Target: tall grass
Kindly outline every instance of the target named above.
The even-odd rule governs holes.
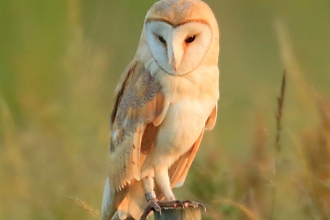
[[[271,208],[270,219],[273,219],[274,215],[275,200],[276,192],[276,173],[278,153],[279,154],[281,150],[281,130],[282,126],[281,121],[283,113],[283,108],[286,86],[285,88],[286,82],[286,73],[284,70],[281,87],[280,94],[277,100],[277,104],[276,121],[276,134],[275,145],[276,149],[274,165],[274,176],[275,174],[274,180],[272,200]]]

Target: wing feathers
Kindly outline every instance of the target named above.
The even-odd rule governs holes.
[[[162,92],[161,86],[144,66],[140,64],[132,63],[131,67],[121,80],[122,86],[118,86],[116,102],[111,117],[111,138],[110,159],[111,163],[110,172],[110,179],[114,180],[111,186],[114,192],[118,192],[128,184],[133,179],[140,180],[140,170],[145,158],[145,154],[149,152],[153,149],[151,143],[142,148],[141,144],[145,129],[153,130],[161,123],[165,116],[168,108],[169,103]],[[149,123],[153,123],[153,127],[147,128]],[[145,141],[149,140],[146,137]]]
[[[157,115],[158,116],[154,118],[153,123],[155,126],[159,126],[159,125],[163,120],[165,116],[169,106],[169,102],[166,100],[164,100],[164,96],[160,95],[162,94],[157,94],[155,105],[155,115]]]
[[[179,177],[175,183],[173,183],[173,187],[178,187],[182,186],[188,173],[190,167],[195,157],[200,145],[204,133],[204,129],[200,135],[192,148],[191,148],[189,156],[187,159],[187,162],[186,162],[183,170]]]
[[[205,129],[208,130],[212,130],[214,127],[216,122],[217,114],[217,104],[216,104],[211,113],[211,114],[207,120],[205,124]]]
[[[178,187],[182,186],[184,182],[190,167],[195,157],[198,150],[204,133],[204,128],[203,130],[194,144],[190,150],[179,158],[177,162],[172,165],[170,170],[169,171],[169,175],[171,179],[171,187]],[[205,124],[205,129],[210,130],[214,127],[217,115],[217,106],[216,104],[212,111]]]
[[[188,152],[185,154],[181,156],[183,157],[179,159],[179,162],[176,169],[175,170],[171,178],[171,188],[173,188],[177,183],[178,179],[181,175],[183,171],[186,166],[188,160],[189,154],[189,152]]]
[[[155,140],[157,136],[159,129],[159,127],[156,127],[153,123],[149,123],[146,127],[142,140],[141,145],[141,153],[145,155],[149,154],[154,148],[155,146]]]
[[[190,150],[179,158],[179,162],[177,165],[177,167],[173,166],[172,167],[170,171],[170,173],[172,169],[172,173],[168,174],[171,176],[171,188],[176,187],[181,187],[184,182],[190,167],[194,159],[199,147],[204,133],[204,128],[203,130],[194,144]]]

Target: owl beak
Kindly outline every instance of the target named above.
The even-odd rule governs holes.
[[[178,62],[176,58],[174,53],[173,53],[168,57],[169,59],[168,58],[169,64],[169,66],[173,68],[172,69],[175,71],[173,72],[177,72],[178,68],[179,70],[180,62]]]
[[[173,60],[171,64],[170,62],[170,65],[176,73],[177,69],[178,71],[178,65],[176,61],[177,60]]]
[[[168,62],[170,67],[176,72],[178,65],[177,67],[177,63],[174,56],[173,50],[171,51],[170,49],[168,52]]]
[[[168,57],[168,61],[169,65],[173,70],[176,73],[178,70],[179,69],[181,60],[182,52],[180,49],[180,46],[175,43],[176,41],[175,42],[172,38],[172,41],[170,41],[167,47]]]

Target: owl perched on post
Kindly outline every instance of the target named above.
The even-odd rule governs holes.
[[[219,98],[219,71],[218,66],[219,44],[219,32],[217,22],[209,6],[201,0],[162,0],[156,2],[147,13],[137,51],[133,60],[126,68],[115,91],[116,99],[111,118],[110,169],[104,191],[102,207],[102,219],[139,219],[148,205],[152,204],[159,208],[163,205],[176,204],[176,199],[171,188],[182,186],[198,149],[205,130],[211,130],[215,125],[217,113],[217,102]]]

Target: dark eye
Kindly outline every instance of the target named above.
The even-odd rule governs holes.
[[[158,37],[160,42],[164,44],[166,43],[166,40],[161,36]]]
[[[196,36],[194,35],[192,36],[191,36],[185,39],[186,44],[187,43],[191,43],[195,40]]]

